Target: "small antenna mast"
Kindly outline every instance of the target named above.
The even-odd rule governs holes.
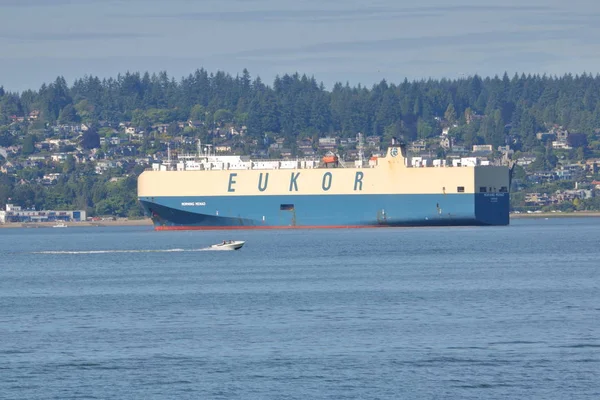
[[[363,146],[363,142],[362,133],[359,132],[358,135],[358,156],[360,165],[362,166],[364,161],[363,162],[364,155]]]

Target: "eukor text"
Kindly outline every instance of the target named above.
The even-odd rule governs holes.
[[[290,192],[298,192],[301,187],[301,172],[291,172],[288,190]],[[334,180],[332,172],[325,172],[322,177],[321,183],[321,187],[324,192],[329,191],[334,185]],[[269,172],[263,173],[261,172],[258,179],[257,186],[258,191],[263,192],[267,190],[269,185]],[[364,173],[361,171],[357,171],[354,178],[353,187],[353,191],[363,191],[363,181]],[[230,173],[229,176],[227,191],[232,193],[236,190],[235,186],[237,182],[238,173]]]

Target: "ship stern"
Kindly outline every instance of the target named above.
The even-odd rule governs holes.
[[[478,224],[485,225],[509,225],[510,198],[509,189],[509,169],[504,166],[477,166],[475,169],[475,183],[474,187],[475,205],[475,217]]]
[[[509,225],[509,212],[510,206],[509,197],[509,193],[479,193],[475,195],[475,218],[478,224],[485,225]]]

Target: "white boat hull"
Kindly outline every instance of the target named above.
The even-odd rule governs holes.
[[[245,243],[245,241],[228,241],[230,242],[215,244],[211,246],[212,249],[225,250],[239,250]]]

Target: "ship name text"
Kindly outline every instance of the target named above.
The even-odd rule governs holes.
[[[298,192],[302,186],[301,181],[302,181],[301,172],[291,172],[288,190],[290,192]],[[321,181],[321,189],[325,192],[329,191],[334,185],[335,181],[332,172],[327,171],[323,175]],[[258,177],[257,186],[258,191],[263,192],[267,191],[269,184],[269,172],[265,173],[261,172]],[[361,171],[357,171],[354,178],[353,187],[353,191],[363,191],[363,183],[364,173]],[[235,193],[236,188],[238,173],[230,173],[229,176],[227,190],[230,193]]]
[[[206,206],[206,202],[183,202],[182,201],[181,206]]]

